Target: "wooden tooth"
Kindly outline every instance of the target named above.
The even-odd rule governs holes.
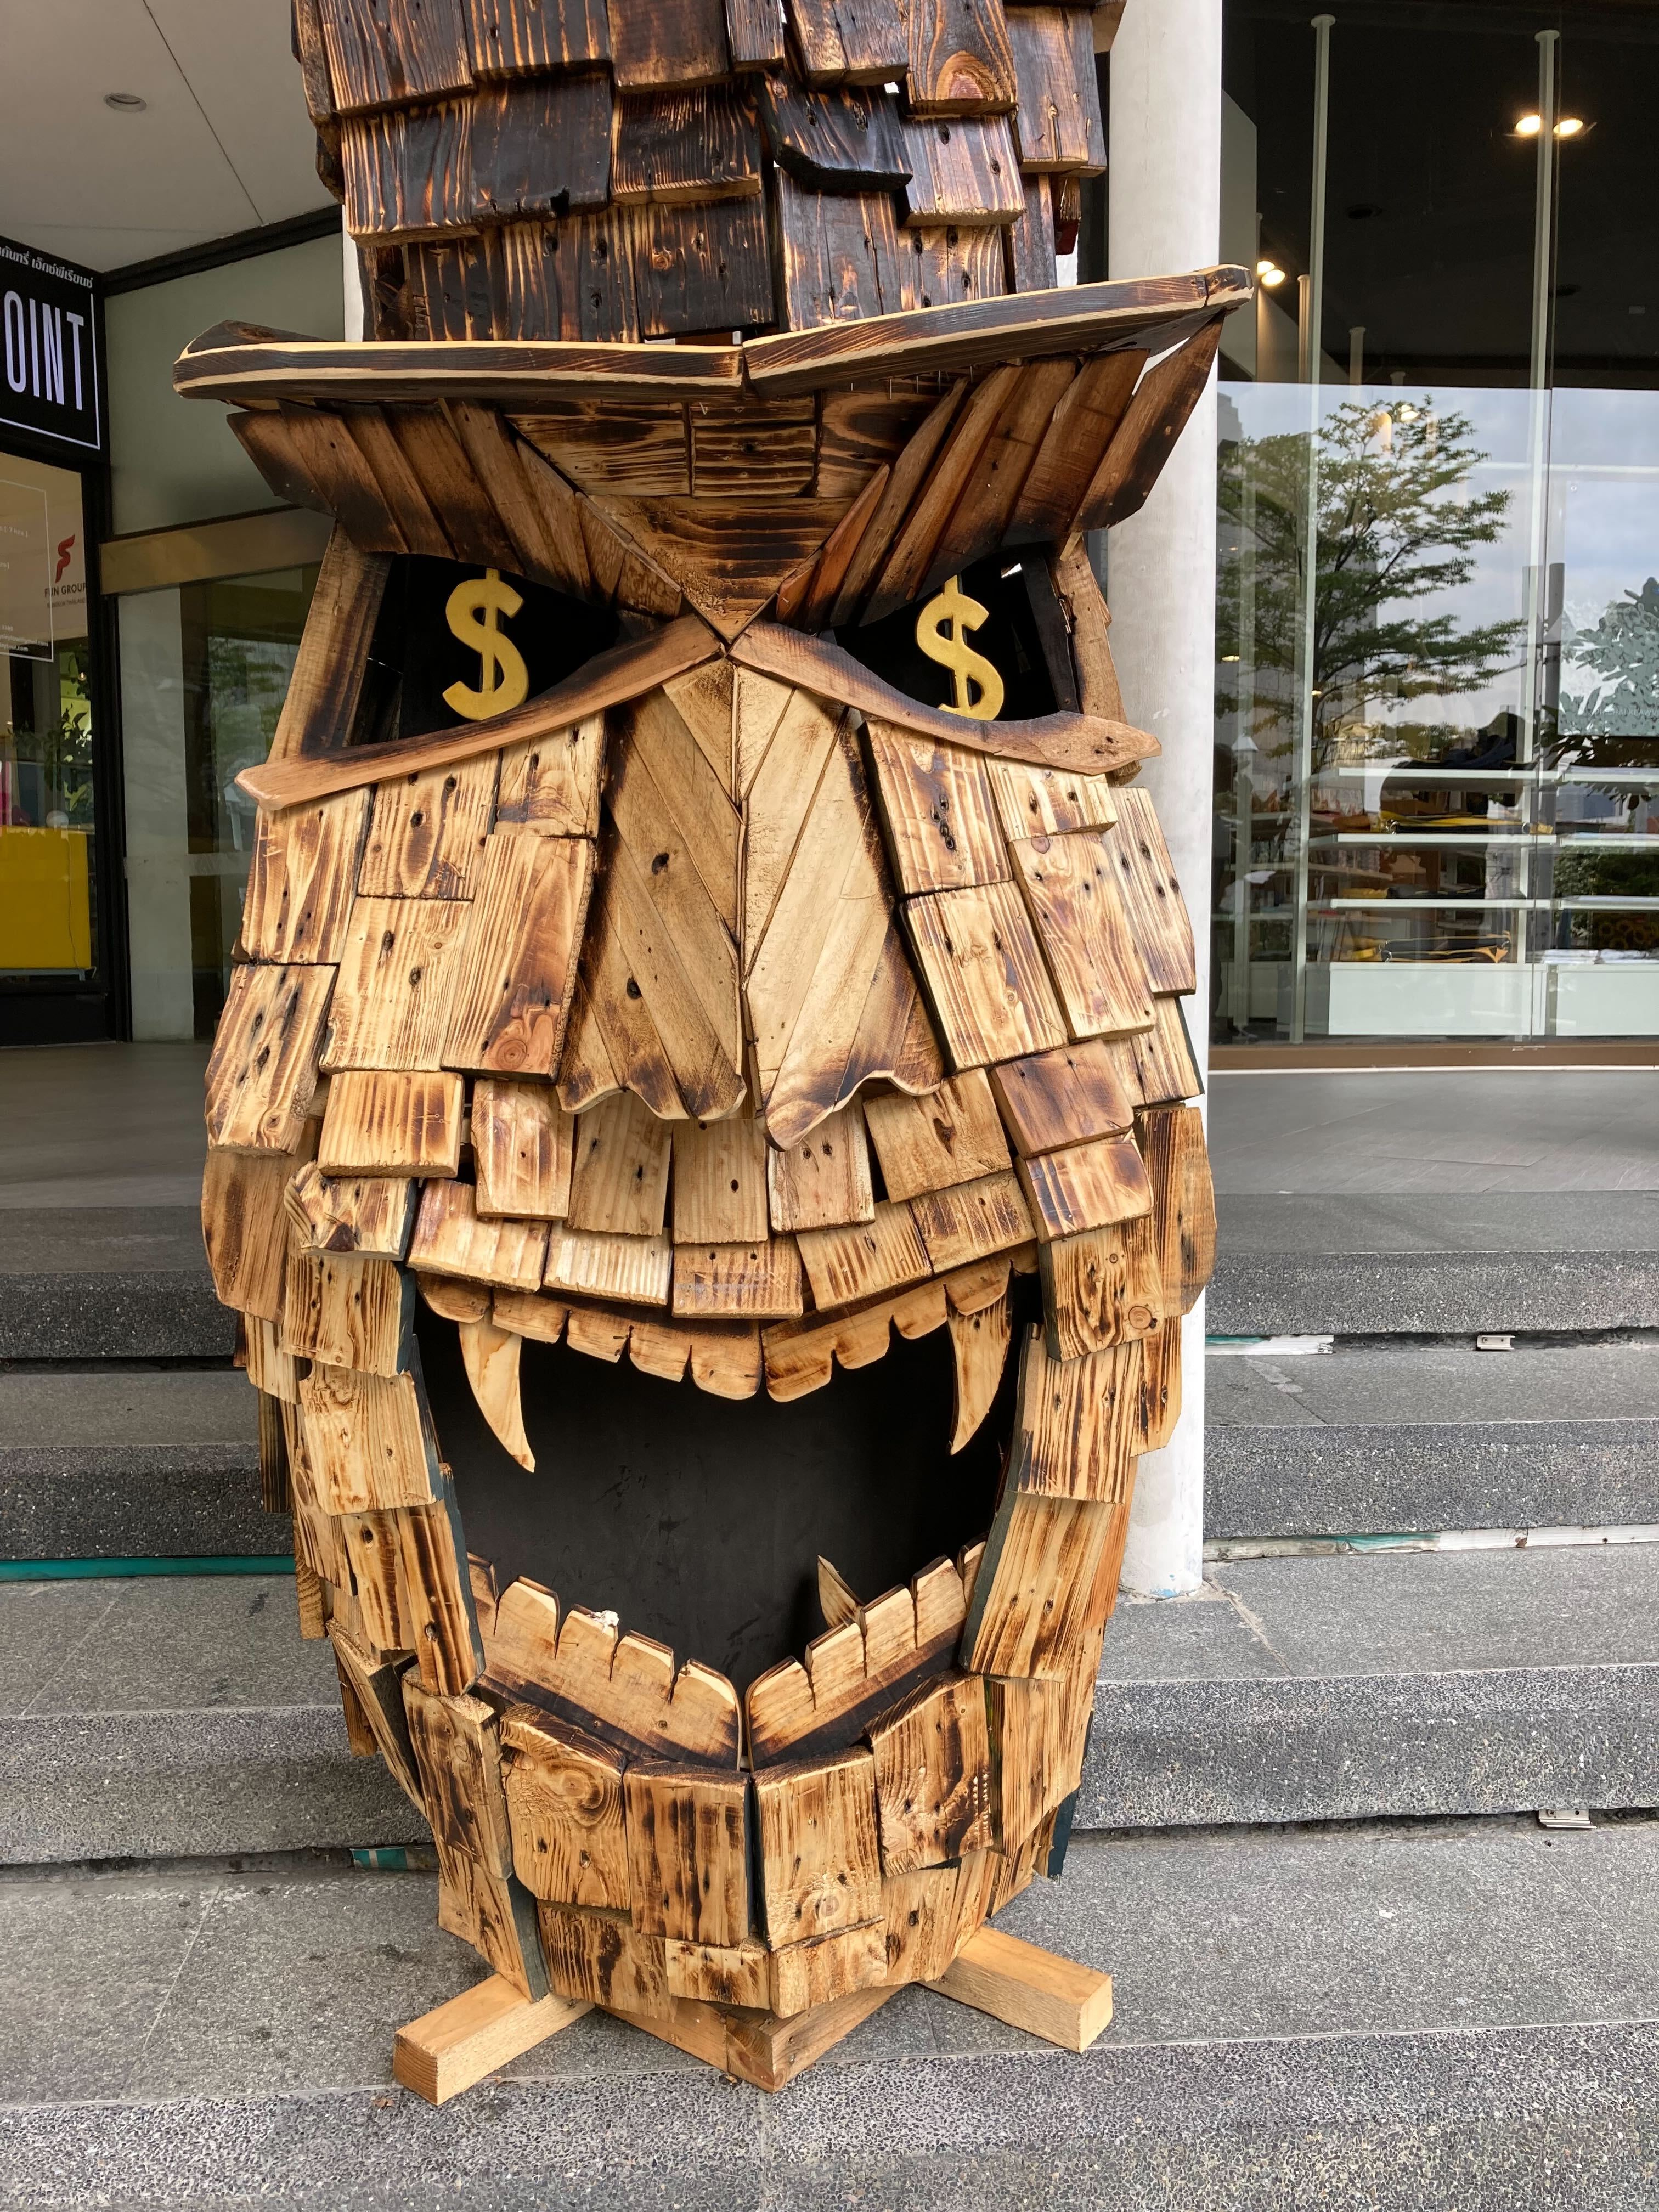
[[[947,1318],[953,1353],[954,1395],[950,1449],[953,1454],[960,1451],[979,1431],[994,1401],[1006,1361],[1012,1331],[1011,1308],[1006,1295],[973,1313],[951,1312]]]
[[[522,1339],[484,1319],[460,1323],[459,1333],[464,1364],[477,1404],[494,1434],[511,1456],[527,1470],[534,1471],[535,1461],[524,1429],[520,1393],[520,1363]]]

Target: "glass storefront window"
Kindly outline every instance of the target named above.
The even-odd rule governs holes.
[[[1224,344],[1219,434],[1213,1039],[1218,1042],[1659,1036],[1659,359],[1644,295],[1654,265],[1650,197],[1631,192],[1647,143],[1629,87],[1659,55],[1659,25],[1620,38],[1606,9],[1525,7],[1463,12],[1407,1],[1329,19],[1324,256],[1305,179],[1320,89],[1314,33],[1267,0],[1232,9],[1232,89],[1243,118],[1230,137],[1256,208],[1258,261],[1283,279],[1263,289],[1255,329]],[[1645,222],[1645,259],[1607,248]],[[1419,88],[1404,106],[1386,93],[1403,69]]]
[[[0,642],[7,678],[0,699],[0,985],[88,979],[97,964],[93,738],[86,578],[80,477],[72,472],[0,453]]]
[[[253,808],[234,784],[240,770],[266,758],[295,658],[318,571],[310,566],[132,595],[120,600],[123,717],[127,769],[128,873],[135,1035],[143,1037],[210,1037],[222,1006],[251,859]]]

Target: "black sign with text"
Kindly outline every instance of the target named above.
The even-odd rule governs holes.
[[[0,423],[94,453],[104,444],[103,380],[93,274],[16,241],[0,238]]]

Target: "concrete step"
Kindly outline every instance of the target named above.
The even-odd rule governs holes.
[[[260,1507],[255,1395],[238,1371],[102,1367],[0,1372],[0,1559],[16,1560],[287,1554],[293,1545],[289,1516],[266,1515]]]
[[[348,1747],[330,1647],[301,1640],[292,1577],[226,1575],[0,1583],[0,1864],[404,1843],[425,1837],[426,1826],[376,1760],[354,1759]]]
[[[394,2087],[389,2064],[394,2029],[477,1978],[472,1954],[436,1929],[433,1879],[306,1866],[155,1867],[106,1874],[19,1872],[0,1884],[9,2002],[0,2012],[0,2139],[19,2203],[143,2212],[208,2203],[449,2212],[554,2203],[568,2212],[842,2212],[854,2205],[896,2212],[1295,2212],[1334,2205],[1594,2212],[1649,2202],[1659,2139],[1659,1831],[1635,1822],[1550,1835],[1531,1824],[1497,1822],[1076,1842],[1062,1882],[1038,1882],[1002,1916],[1009,1930],[1113,1972],[1115,2018],[1091,2052],[1068,2055],[923,1990],[904,1990],[775,2101],[596,2013],[439,2111]]]
[[[234,1346],[234,1319],[216,1302],[202,1248],[199,1214],[193,1206],[163,1205],[0,1209],[0,1360],[76,1361],[228,1358]]]
[[[1120,1828],[1505,1812],[1560,1806],[1659,1807],[1659,1544],[1528,1549],[1382,1552],[1264,1559],[1211,1566],[1200,1595],[1176,1601],[1121,1603],[1106,1639],[1078,1820],[1083,1828]]]
[[[1112,1830],[1522,1810],[1560,1805],[1659,1807],[1659,1546],[1571,1550],[1346,1554],[1242,1562],[1214,1568],[1197,1599],[1121,1606],[1106,1644],[1079,1816],[1081,1827]],[[375,1763],[349,1759],[327,1647],[299,1641],[291,1580],[261,1575],[0,1584],[0,1864],[383,1844],[420,1839],[422,1824]]]
[[[1219,1256],[1206,1307],[1206,1326],[1213,1334],[1473,1334],[1492,1331],[1603,1331],[1659,1326],[1659,1191],[1632,1190],[1418,1194],[1225,1194],[1218,1199]]]
[[[1653,1341],[1528,1341],[1510,1352],[1480,1351],[1462,1342],[1338,1344],[1327,1356],[1212,1355],[1206,1362],[1206,1537],[1220,1540],[1490,1528],[1588,1528],[1659,1523],[1659,1361]]]

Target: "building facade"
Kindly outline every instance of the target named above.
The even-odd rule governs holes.
[[[1216,1065],[1503,1054],[1645,1055],[1659,1038],[1659,327],[1647,119],[1659,52],[1659,15],[1627,0],[1556,5],[1368,0],[1312,15],[1304,0],[1205,0],[1220,20],[1218,111],[1208,61],[1156,96],[1194,106],[1219,172],[1218,257],[1260,272],[1255,309],[1228,324],[1216,397],[1213,739],[1206,803],[1212,846],[1210,1038]],[[326,532],[320,517],[278,505],[215,410],[175,398],[170,364],[188,338],[228,318],[325,337],[343,332],[356,272],[294,99],[279,146],[222,129],[238,187],[190,210],[198,233],[222,204],[229,235],[134,259],[131,240],[167,236],[167,102],[120,84],[101,94],[100,203],[69,222],[33,178],[0,176],[5,388],[0,394],[0,1042],[206,1038],[219,1012],[246,876],[248,815],[234,780],[270,743]],[[1084,186],[1078,275],[1124,275],[1126,175]],[[273,0],[256,27],[259,56],[287,70],[285,11]],[[1100,56],[1104,114],[1113,114],[1112,56]],[[183,59],[215,82],[212,53]]]

